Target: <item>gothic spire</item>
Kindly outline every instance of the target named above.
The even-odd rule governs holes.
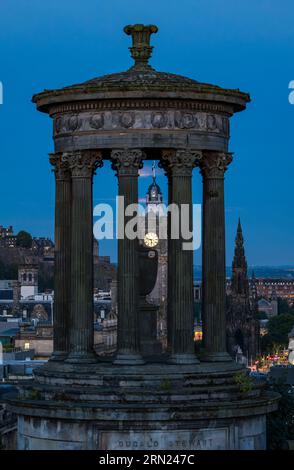
[[[244,240],[242,230],[241,222],[239,217],[235,242],[235,249],[233,261],[232,266],[232,292],[235,294],[242,294],[247,295],[248,291],[247,264],[245,255],[244,244]]]

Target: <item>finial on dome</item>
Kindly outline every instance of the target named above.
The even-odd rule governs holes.
[[[132,35],[132,47],[130,47],[131,55],[135,62],[132,68],[139,69],[152,69],[148,62],[148,61],[152,54],[153,46],[150,46],[150,36],[158,31],[158,27],[154,25],[133,24],[125,26],[124,31],[127,35]]]

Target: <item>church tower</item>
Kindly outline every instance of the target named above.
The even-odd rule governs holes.
[[[140,239],[142,244],[157,251],[158,255],[158,270],[156,283],[152,291],[147,298],[150,303],[159,306],[158,320],[157,322],[158,328],[158,335],[164,344],[166,333],[166,319],[167,297],[167,264],[168,260],[167,243],[167,216],[163,208],[163,195],[161,189],[156,180],[156,173],[155,162],[153,162],[152,169],[152,181],[148,188],[146,196],[146,205],[145,214],[139,218]]]
[[[232,266],[232,271],[231,290],[233,295],[237,295],[248,296],[249,292],[249,286],[247,274],[247,262],[245,257],[244,242],[240,218],[239,218],[236,237],[235,242],[235,249],[233,261]]]
[[[232,264],[232,272],[230,292],[227,298],[227,348],[232,357],[244,362],[250,362],[259,353],[259,323],[255,316],[255,302],[250,302],[249,285],[247,270],[247,263],[245,254],[243,233],[240,218],[239,218],[236,235],[234,256]]]
[[[152,180],[153,180],[148,189],[146,199],[147,206],[150,210],[154,205],[154,209],[158,208],[158,206],[162,204],[163,200],[163,198],[161,190],[159,186],[156,182],[156,175],[155,162],[153,162],[152,169]]]
[[[19,266],[18,273],[18,278],[20,286],[20,291],[21,299],[25,299],[29,297],[35,296],[38,292],[38,264],[32,264],[26,263],[28,264],[23,264]]]

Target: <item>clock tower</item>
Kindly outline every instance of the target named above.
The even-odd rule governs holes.
[[[141,242],[145,246],[156,250],[158,254],[158,271],[156,283],[154,288],[147,298],[149,302],[159,307],[158,320],[158,336],[163,339],[166,335],[166,321],[167,299],[167,239],[167,215],[163,206],[163,196],[160,188],[156,181],[155,161],[152,167],[152,182],[149,186],[146,196],[146,208],[145,213],[140,222],[141,234]]]

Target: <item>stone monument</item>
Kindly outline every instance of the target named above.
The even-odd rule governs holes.
[[[265,449],[266,415],[277,407],[277,396],[264,391],[262,387],[248,378],[244,367],[235,363],[226,350],[224,176],[233,156],[228,150],[230,116],[245,109],[250,96],[238,90],[225,89],[178,75],[156,71],[148,62],[152,51],[150,36],[158,31],[156,25],[128,25],[124,30],[132,39],[131,53],[135,64],[127,71],[101,77],[57,90],[46,90],[32,97],[39,111],[49,114],[54,124],[54,152],[50,156],[56,179],[55,236],[55,266],[54,352],[48,363],[36,370],[34,380],[23,386],[18,399],[10,402],[18,418],[18,449],[192,449]],[[196,358],[193,337],[193,251],[182,249],[182,236],[168,239],[168,356],[156,361],[144,359],[140,349],[138,240],[125,238],[118,239],[118,343],[116,355],[111,362],[96,356],[93,349],[93,288],[92,181],[97,169],[97,179],[104,159],[110,159],[118,180],[118,194],[125,197],[125,205],[138,202],[138,173],[145,159],[159,160],[168,177],[169,203],[192,205],[192,173],[194,168],[200,168],[203,180],[203,305],[204,353]]]

